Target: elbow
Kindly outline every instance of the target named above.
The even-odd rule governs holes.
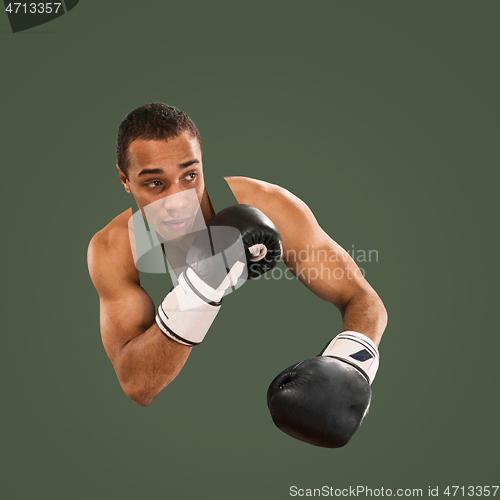
[[[379,334],[378,342],[380,342],[380,339],[387,326],[388,320],[388,313],[383,302],[380,298],[376,292],[373,292],[370,299],[370,308],[372,312],[373,321]]]
[[[158,380],[147,377],[143,371],[135,369],[127,357],[122,356],[114,360],[113,364],[117,378],[123,391],[127,397],[139,405],[144,407],[149,406],[163,389],[160,385]]]
[[[385,329],[388,319],[388,315],[387,311],[383,302],[377,293],[373,290],[368,291],[366,296],[367,298],[367,305],[371,312],[371,315],[376,319],[378,324]]]
[[[154,400],[159,393],[159,392],[136,384],[130,383],[122,383],[121,385],[124,392],[130,399],[139,405],[145,407],[150,405]]]
[[[143,407],[149,406],[152,403],[156,396],[152,396],[145,394],[137,393],[134,393],[126,395],[133,401],[139,405]]]
[[[387,324],[388,320],[388,313],[386,308],[383,302],[378,295],[376,296],[377,308],[380,320],[384,327],[384,330]]]

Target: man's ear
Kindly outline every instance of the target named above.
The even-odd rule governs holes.
[[[130,188],[129,182],[126,176],[117,163],[116,166],[119,172],[119,176],[120,180],[124,187],[127,193],[131,194],[132,192]]]

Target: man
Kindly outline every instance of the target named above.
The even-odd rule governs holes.
[[[155,308],[151,299],[141,287],[135,252],[130,243],[129,222],[133,212],[129,209],[119,215],[93,237],[89,246],[88,261],[91,278],[99,294],[102,341],[124,392],[139,405],[147,406],[177,376],[190,354],[192,346],[174,340],[155,316]],[[254,206],[272,221],[281,235],[284,263],[315,295],[337,306],[343,317],[343,332],[359,332],[371,353],[379,343],[387,322],[387,315],[382,301],[366,281],[350,256],[321,229],[312,213],[305,203],[281,187],[245,177],[227,177],[226,181],[239,204]],[[162,223],[166,231],[175,236],[178,231],[189,234],[193,223],[190,218],[176,215],[189,206],[187,192],[192,193],[200,208],[204,220],[208,225],[215,214],[204,184],[201,138],[193,122],[181,110],[162,104],[150,104],[129,113],[120,126],[117,147],[119,177],[126,191],[133,195],[138,207],[145,217],[148,208],[162,202],[171,217]],[[180,246],[172,247],[167,260],[180,263],[178,275],[187,267],[184,257],[194,239],[184,238]],[[327,354],[342,359],[343,354]]]

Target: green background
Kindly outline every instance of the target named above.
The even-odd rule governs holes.
[[[293,484],[301,488],[364,486],[375,488],[423,488],[426,497],[428,486],[499,484],[498,264],[499,3],[495,1],[166,2],[82,0],[75,9],[55,21],[22,33],[11,34],[6,15],[0,13],[1,103],[2,278],[4,319],[2,354],[2,499],[286,499]],[[195,349],[178,378],[147,408],[140,407],[123,395],[99,338],[98,298],[86,270],[86,249],[91,236],[133,203],[118,182],[114,150],[117,125],[129,110],[152,101],[168,102],[186,111],[196,123],[203,137],[205,174],[212,198],[217,199],[222,175],[243,175],[282,185],[309,204],[323,228],[345,249],[378,249],[378,262],[360,263],[389,310],[389,324],[381,344],[381,363],[369,416],[347,447],[335,450],[322,449],[291,439],[273,425],[266,404],[266,388],[281,369],[316,354],[342,328],[339,311],[316,297],[297,281],[271,280],[249,283],[230,297],[203,345]],[[148,287],[156,301],[170,289],[165,276],[149,276]]]

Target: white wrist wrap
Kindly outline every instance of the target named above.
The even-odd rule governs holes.
[[[346,331],[336,336],[327,346],[320,356],[333,357],[340,359],[357,367],[367,378],[370,384],[373,382],[379,365],[379,353],[377,347],[372,340],[360,333],[352,331]]]
[[[193,346],[201,343],[219,311],[224,290],[220,291],[215,290],[202,281],[189,267],[185,272],[180,275],[178,281],[167,295],[158,309],[156,320],[158,326],[163,333],[171,339],[188,346]]]

